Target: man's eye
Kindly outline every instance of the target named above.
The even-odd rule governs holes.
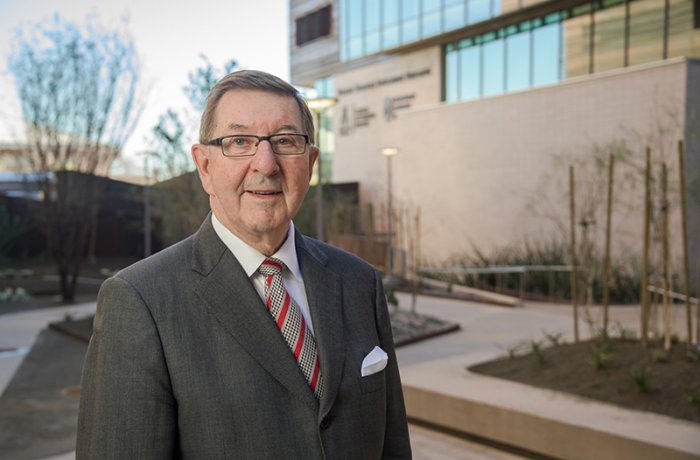
[[[248,144],[249,142],[250,141],[246,138],[242,137],[237,137],[231,139],[232,144],[238,146],[244,146]]]

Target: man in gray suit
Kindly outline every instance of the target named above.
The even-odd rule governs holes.
[[[84,366],[77,443],[77,459],[409,459],[411,455],[405,411],[385,297],[378,272],[359,258],[300,234],[291,222],[306,194],[318,150],[314,145],[313,119],[304,101],[292,86],[272,75],[256,71],[239,71],[226,76],[211,90],[202,118],[199,143],[192,147],[192,155],[213,211],[194,235],[126,269],[104,282],[100,291],[94,329]]]

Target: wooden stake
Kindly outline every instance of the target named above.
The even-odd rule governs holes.
[[[686,204],[685,189],[684,166],[684,145],[682,140],[678,142],[679,164],[680,186],[680,196],[681,218],[684,270],[684,291],[686,298],[686,312],[687,334],[687,346],[690,347],[693,342],[692,319],[690,296],[690,278],[689,267],[688,242],[686,220]]]
[[[574,167],[570,166],[569,171],[570,193],[570,216],[571,250],[572,269],[571,272],[571,291],[573,312],[574,324],[574,339],[577,344],[579,342],[578,311],[577,277],[576,240],[575,193]]]
[[[641,291],[640,295],[642,312],[641,313],[641,342],[643,347],[647,346],[648,331],[649,325],[649,313],[650,311],[648,285],[650,230],[650,209],[651,205],[650,194],[651,170],[651,150],[647,146],[646,153],[645,190],[644,213],[643,242],[643,253],[641,283]]]
[[[663,302],[663,318],[664,340],[664,350],[669,351],[671,346],[670,315],[670,298],[669,294],[671,287],[669,261],[670,257],[669,250],[669,206],[667,188],[667,167],[665,161],[662,165],[662,200],[663,223],[663,245],[662,249],[663,255],[663,283],[664,287]]]
[[[609,169],[607,207],[606,232],[603,281],[603,339],[607,341],[608,335],[609,313],[609,294],[610,272],[611,219],[612,211],[613,178],[614,172],[614,156],[611,152],[609,156]]]

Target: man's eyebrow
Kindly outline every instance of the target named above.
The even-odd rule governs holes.
[[[298,126],[291,124],[284,124],[278,127],[277,132],[286,132],[291,131],[295,132],[299,130]],[[249,128],[249,126],[238,123],[232,123],[226,126],[227,130],[245,130]]]

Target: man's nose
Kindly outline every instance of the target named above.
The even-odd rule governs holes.
[[[257,150],[252,159],[252,166],[254,170],[266,176],[274,175],[279,170],[279,166],[277,156],[272,150],[272,146],[269,140],[261,140],[257,146]]]

